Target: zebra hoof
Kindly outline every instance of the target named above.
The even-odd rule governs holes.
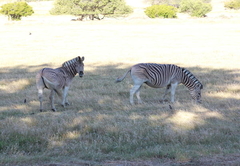
[[[163,103],[170,102],[166,99],[162,99],[158,101],[161,103]]]
[[[52,109],[53,112],[56,112],[56,109]]]
[[[40,113],[41,112],[44,110],[40,109]]]

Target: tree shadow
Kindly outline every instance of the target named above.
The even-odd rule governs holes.
[[[216,69],[195,67],[191,67],[187,69],[192,72],[202,83],[204,87],[202,97],[203,102],[200,106],[212,111],[221,110],[238,111],[240,107],[239,101],[240,83],[240,74],[238,70],[232,70]],[[79,99],[81,95],[81,91],[86,92],[82,94],[88,93],[93,95],[99,93],[100,96],[108,96],[109,98],[108,102],[111,104],[116,103],[109,100],[113,99],[117,101],[116,104],[128,105],[129,91],[132,85],[132,81],[129,75],[123,82],[116,84],[115,82],[116,78],[123,75],[130,67],[121,63],[118,64],[108,65],[102,65],[96,66],[90,70],[85,71],[85,77],[80,81],[75,78],[73,82],[73,87],[71,87],[69,94],[71,98],[75,98]],[[13,104],[24,104],[29,103],[32,101],[37,101],[37,94],[35,88],[35,75],[37,70],[50,65],[48,64],[42,64],[44,65],[32,66],[18,66],[14,68],[0,68],[0,72],[1,76],[0,81],[2,85],[0,89],[2,101],[1,106],[10,106]],[[160,100],[161,96],[165,90],[164,88],[158,89],[151,88],[147,86],[144,86],[141,91],[141,95],[146,105],[156,105],[161,106]],[[176,93],[179,103],[187,103],[187,106],[191,104],[191,98],[186,87],[182,86],[178,86]],[[81,100],[75,106],[79,109],[87,107],[86,105],[89,104],[89,109],[91,106],[93,101],[88,101],[92,96],[82,98]],[[79,89],[79,96],[72,96],[71,93],[71,92]],[[37,110],[36,105],[29,105],[31,110]],[[184,104],[178,105],[178,109],[184,109]],[[97,102],[102,98],[96,97],[93,102]],[[25,82],[18,82],[18,80],[28,80]],[[164,104],[167,108],[170,103],[166,103]],[[11,83],[15,81],[15,85]],[[70,109],[74,109],[73,105]],[[20,86],[20,89],[15,87]],[[26,103],[23,102],[26,98]],[[9,85],[9,88],[5,88]],[[80,106],[84,104],[84,107]],[[22,86],[18,84],[23,84]]]
[[[1,83],[0,90],[0,101],[1,109],[0,114],[4,113],[5,112],[14,111],[14,112],[18,111],[29,110],[34,109],[31,102],[36,100],[37,93],[36,88],[35,78],[36,72],[40,69],[44,67],[50,66],[50,64],[41,64],[43,65],[33,66],[17,66],[13,68],[0,68],[0,76],[1,74],[0,83]],[[25,106],[24,108],[23,110],[23,106]],[[28,107],[30,108],[25,108]]]

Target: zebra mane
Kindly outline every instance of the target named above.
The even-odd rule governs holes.
[[[75,58],[70,60],[63,63],[62,66],[63,67],[67,67],[79,61],[79,57],[77,57]]]
[[[200,84],[202,88],[202,85],[200,81],[188,70],[184,68],[182,68],[182,70],[185,76],[190,79],[196,84]]]

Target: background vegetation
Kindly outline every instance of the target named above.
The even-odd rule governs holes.
[[[165,4],[171,5],[175,6],[173,5],[179,6],[182,0],[145,0],[146,2],[150,2],[152,5],[157,4]],[[212,1],[210,0],[200,0],[205,3],[209,3]]]
[[[212,8],[210,2],[209,4],[210,0],[147,0],[150,1],[152,5],[160,5],[158,4],[165,5],[169,5],[174,7],[179,8],[179,12],[185,13],[189,13],[191,16],[196,17],[203,17],[212,10]],[[173,10],[170,9],[170,10],[165,7],[163,8],[156,9],[156,6],[154,7],[152,7],[151,12],[149,10],[146,14],[148,15],[147,13],[154,13],[150,15],[156,15],[158,14],[154,14],[157,9],[158,11],[159,9],[159,13],[164,13],[160,11],[164,11],[165,14],[166,13],[173,13]],[[171,16],[170,18],[172,18]]]
[[[153,18],[176,18],[177,16],[176,11],[177,13],[177,9],[175,7],[166,5],[152,5],[154,6],[147,7],[145,11],[145,13],[148,17]]]
[[[77,20],[89,19],[92,20],[96,19],[100,20],[107,16],[111,16],[115,17],[122,16],[126,16],[133,12],[132,8],[126,4],[124,0],[110,1],[112,0],[92,0],[84,1],[80,0],[76,1],[70,0],[54,0],[54,6],[49,12],[54,15],[59,15],[63,14],[78,16]],[[146,15],[152,18],[158,17],[169,18],[176,18],[176,12],[188,13],[192,16],[197,17],[205,17],[207,13],[209,13],[212,9],[211,5],[209,0],[179,0],[148,0],[153,6],[147,7]],[[18,10],[23,10],[18,7]],[[179,10],[174,9],[178,8]],[[160,5],[162,6],[155,6]]]
[[[212,10],[212,8],[211,4],[205,3],[201,1],[203,0],[182,0],[180,4],[180,12],[182,12],[189,13],[191,16],[196,17],[203,17]]]
[[[240,9],[240,0],[228,0],[230,1],[226,1],[224,5],[226,6],[224,7],[231,9],[236,9],[234,10]]]
[[[7,15],[9,20],[21,20],[22,17],[31,16],[34,12],[31,6],[30,6],[25,2],[15,2],[11,3],[8,3],[1,6],[0,13],[6,15]]]
[[[124,0],[113,0],[115,1],[109,0],[90,0],[86,1],[82,0],[56,0],[54,6],[54,8],[49,12],[52,14],[69,14],[77,16],[79,16],[80,20],[83,20],[83,18],[88,17],[93,20],[95,18],[100,19],[99,15],[108,16],[119,16],[128,14],[132,12],[132,8],[129,6],[127,6]]]

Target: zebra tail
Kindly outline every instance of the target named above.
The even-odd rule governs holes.
[[[122,77],[116,79],[115,83],[122,82],[120,81],[124,80],[127,75],[131,70],[132,69],[128,70]]]
[[[43,77],[43,72],[45,69],[44,67],[41,71],[41,74],[39,71],[39,79],[41,77],[42,82],[45,88],[49,89],[46,84],[45,81],[46,78]]]
[[[49,89],[46,84],[43,76],[41,76],[42,80],[43,83],[45,88]]]

